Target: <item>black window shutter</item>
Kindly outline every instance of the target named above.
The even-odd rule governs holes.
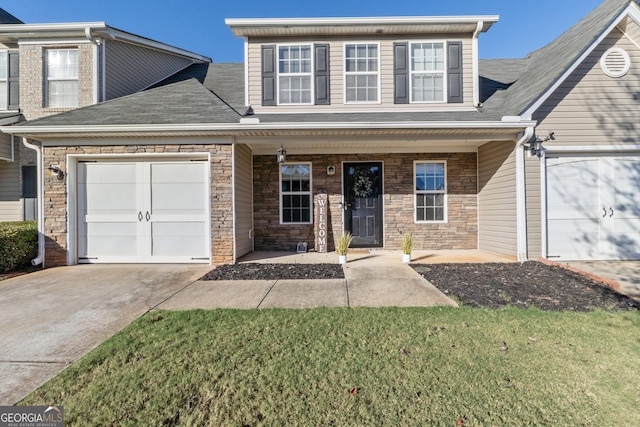
[[[276,105],[276,45],[266,45],[262,47],[262,106],[272,106]]]
[[[314,44],[315,63],[314,67],[315,93],[315,105],[330,105],[329,59],[329,44]]]
[[[448,89],[448,93],[447,102],[452,103],[463,103],[463,79],[462,42],[447,42],[447,67]]]
[[[410,102],[409,91],[409,71],[408,42],[403,42],[399,43],[394,43],[394,104],[406,104]]]
[[[8,54],[8,86],[7,91],[8,99],[8,103],[7,107],[11,110],[15,110],[19,109],[19,55],[17,51],[10,51]]]

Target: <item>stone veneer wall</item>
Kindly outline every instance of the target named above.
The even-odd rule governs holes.
[[[416,249],[476,249],[478,228],[477,179],[477,153],[432,154],[300,155],[289,155],[286,162],[312,162],[312,189],[314,193],[321,188],[327,189],[329,200],[328,231],[328,251],[333,251],[335,239],[342,231],[342,212],[338,206],[342,200],[342,162],[363,161],[383,161],[384,209],[384,247],[388,249],[400,249],[403,233],[412,232]],[[254,157],[254,230],[256,250],[294,250],[298,241],[307,241],[310,249],[315,247],[315,225],[280,225],[279,220],[279,170],[275,155]],[[448,221],[444,223],[414,223],[413,163],[417,160],[447,160],[448,208]],[[330,165],[336,167],[336,175],[327,176],[326,169]]]
[[[212,263],[217,264],[233,262],[233,225],[232,196],[232,147],[228,145],[213,145],[145,145],[78,147],[45,147],[44,152],[44,165],[60,164],[63,171],[67,171],[66,158],[67,154],[118,154],[207,152],[211,153],[211,219]],[[49,267],[67,265],[67,196],[66,181],[59,181],[56,177],[45,174],[44,199],[45,266]]]

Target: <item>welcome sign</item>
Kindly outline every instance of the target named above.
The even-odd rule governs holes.
[[[323,253],[327,253],[327,227],[328,205],[328,195],[326,189],[319,189],[316,194],[316,205],[318,210],[316,223],[317,225],[316,234],[317,238],[316,247],[316,252]]]

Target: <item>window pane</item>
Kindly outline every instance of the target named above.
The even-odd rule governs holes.
[[[50,81],[48,88],[49,90],[48,107],[78,107],[78,81]]]
[[[67,49],[63,50],[47,50],[47,74],[48,78],[59,79],[77,79],[78,69],[78,52],[74,49]]]
[[[0,51],[0,79],[4,80],[5,79],[7,78],[7,51]]]
[[[0,81],[0,110],[4,110],[7,109],[7,83],[5,80],[4,82]]]

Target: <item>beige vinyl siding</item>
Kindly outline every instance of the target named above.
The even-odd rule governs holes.
[[[526,214],[527,232],[527,255],[529,260],[536,260],[542,256],[542,206],[541,179],[540,172],[541,170],[540,159],[536,157],[529,157],[525,156],[525,167],[526,185],[525,189],[527,210]]]
[[[480,147],[478,151],[478,178],[479,228],[478,245],[479,249],[513,256],[517,255],[516,177],[515,144],[509,141],[503,142],[491,142]]]
[[[11,162],[0,160],[0,221],[21,221],[22,219],[21,183],[19,153],[16,148],[15,161]],[[2,139],[9,137],[9,135],[2,135]],[[0,145],[5,145],[3,141]]]
[[[532,117],[539,121],[538,134],[545,135],[551,131],[555,132],[556,140],[547,142],[546,146],[562,145],[594,146],[640,144],[640,134],[638,130],[638,117],[637,112],[640,107],[640,100],[637,96],[640,91],[640,49],[626,37],[616,29],[595,49],[575,71],[550,97]],[[626,76],[619,78],[610,78],[601,70],[599,62],[603,54],[611,47],[623,48],[631,57],[631,67]]]
[[[236,144],[234,147],[234,181],[235,203],[234,209],[235,215],[235,259],[253,251],[252,229],[253,227],[253,197],[252,154],[250,149],[247,145]]]
[[[106,51],[105,56],[106,100],[112,99],[137,92],[150,86],[186,67],[192,63],[191,59],[157,50],[119,41],[105,41],[105,47]]]
[[[347,39],[330,37],[319,37],[312,40],[306,39],[251,39],[248,45],[248,82],[249,104],[253,106],[254,110],[261,113],[303,110],[310,110],[322,112],[379,111],[382,107],[399,111],[434,111],[468,109],[473,108],[473,58],[471,37],[467,35],[431,35],[427,37],[413,37],[377,39],[371,38],[351,38]],[[428,103],[394,104],[394,96],[393,43],[404,41],[463,41],[463,65],[464,75],[463,79],[464,103]],[[329,43],[330,47],[330,83],[331,105],[276,106],[262,107],[261,84],[261,45],[266,44],[297,44]],[[344,104],[344,43],[362,43],[380,43],[380,87],[381,99],[379,103],[369,104],[356,103]]]
[[[640,136],[637,111],[640,107],[640,99],[636,98],[640,90],[640,48],[629,39],[631,38],[640,45],[640,27],[629,21],[625,35],[618,29],[613,30],[573,73],[551,96],[532,117],[538,121],[537,134],[543,136],[550,132],[555,132],[555,141],[547,141],[545,147],[562,146],[609,146],[640,145]],[[526,176],[528,256],[531,260],[542,255],[542,212],[540,167],[539,160],[534,158],[526,158]],[[630,55],[631,67],[628,73],[620,78],[610,78],[600,69],[600,60],[603,54],[612,47],[622,48]]]
[[[12,140],[10,135],[0,133],[0,163],[4,159],[9,160],[13,160]]]

